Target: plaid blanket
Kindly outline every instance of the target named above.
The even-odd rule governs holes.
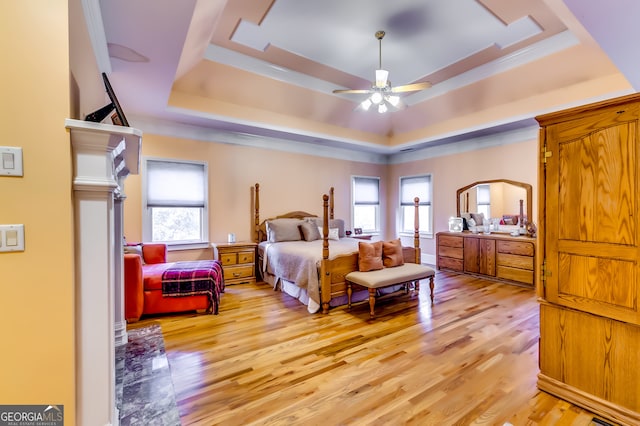
[[[203,294],[208,295],[210,300],[208,312],[218,314],[220,295],[224,290],[225,286],[223,272],[220,261],[216,260],[201,260],[199,261],[183,261],[177,262],[171,267],[165,270],[162,275],[162,288],[163,296],[168,297],[179,297]]]

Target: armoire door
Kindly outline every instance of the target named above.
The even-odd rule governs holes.
[[[638,127],[639,105],[634,104],[604,108],[546,126],[543,135],[546,162],[544,182],[545,213],[544,224],[545,267],[544,278],[544,299],[551,303],[635,324],[639,323],[639,284],[638,209],[639,189]]]

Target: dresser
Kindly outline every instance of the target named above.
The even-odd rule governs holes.
[[[256,243],[250,242],[238,242],[236,243],[212,243],[213,257],[221,262],[225,281],[225,285],[239,284],[244,283],[256,283]]]
[[[507,234],[494,233],[490,234],[476,234],[465,231],[460,233],[448,232],[440,232],[436,234],[436,261],[438,269],[448,270],[482,276],[486,278],[533,287],[535,282],[535,253],[536,239],[523,236],[514,237]]]
[[[635,94],[619,98],[536,117],[540,125],[539,194],[539,233],[541,278],[537,287],[540,300],[540,373],[537,380],[539,388],[610,419],[617,424],[640,425],[640,265],[640,95]]]

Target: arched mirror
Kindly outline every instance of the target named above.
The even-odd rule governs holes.
[[[456,194],[457,204],[457,216],[460,217],[462,213],[475,213],[484,212],[485,217],[501,218],[512,216],[518,216],[518,220],[522,214],[527,220],[531,220],[532,216],[532,186],[526,183],[504,179],[493,180],[479,181],[458,189]]]

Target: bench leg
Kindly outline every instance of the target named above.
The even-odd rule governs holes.
[[[370,288],[368,289],[369,293],[369,300],[370,312],[370,316],[372,319],[375,315],[374,313],[375,299],[376,289],[374,288]]]
[[[352,290],[352,284],[349,282],[347,282],[347,287],[348,305],[348,310],[351,310],[351,306]]]
[[[434,276],[431,276],[429,280],[430,292],[430,297],[433,305],[434,299]]]

